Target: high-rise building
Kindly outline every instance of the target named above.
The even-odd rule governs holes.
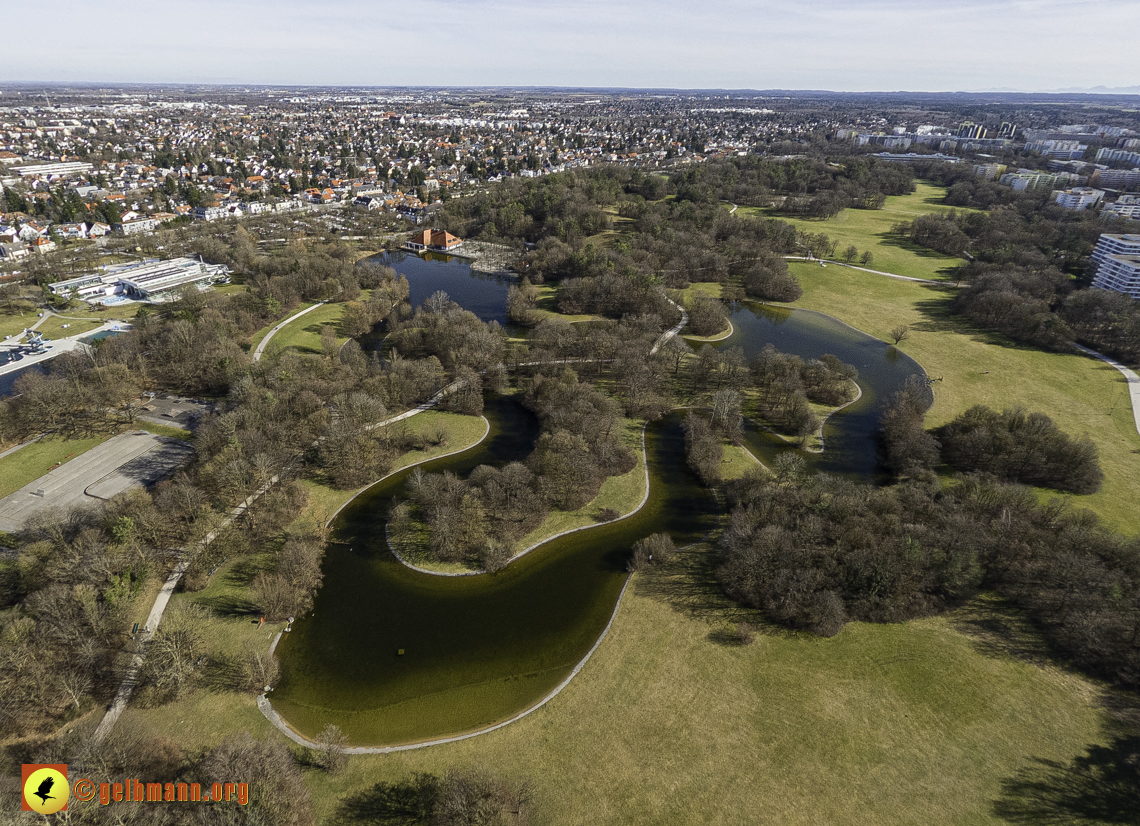
[[[1140,234],[1102,234],[1091,257],[1097,268],[1092,282],[1095,287],[1120,292],[1136,299],[1140,299]]]
[[[1001,138],[1007,138],[1012,139],[1016,136],[1017,128],[1016,124],[1008,122],[1003,122],[999,128],[998,137]]]
[[[955,136],[961,138],[976,139],[985,138],[987,135],[987,131],[984,125],[967,121],[960,124],[955,133]]]
[[[1096,159],[1098,162],[1111,161],[1121,161],[1135,165],[1140,165],[1140,152],[1132,151],[1125,149],[1116,149],[1104,147],[1097,152]]]

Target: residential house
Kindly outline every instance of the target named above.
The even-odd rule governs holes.
[[[159,222],[152,217],[137,217],[129,220],[124,220],[114,225],[114,230],[125,236],[151,232],[157,228]]]
[[[38,238],[45,237],[48,233],[48,225],[33,221],[29,221],[20,226],[18,233],[18,238],[26,243],[30,243]]]
[[[109,224],[98,222],[88,222],[88,227],[87,234],[89,238],[98,238],[103,237],[111,232],[111,228]]]
[[[15,260],[26,256],[30,254],[28,247],[22,243],[0,243],[0,258]]]
[[[53,241],[46,237],[38,237],[31,242],[31,250],[38,254],[45,254],[53,251],[57,249],[57,244]]]
[[[86,224],[82,222],[74,223],[62,223],[55,226],[54,231],[59,234],[62,238],[70,240],[85,239],[88,237]]]

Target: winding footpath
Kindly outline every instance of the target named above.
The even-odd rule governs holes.
[[[514,723],[546,705],[565,689],[581,671],[607,637],[617,616],[632,577],[628,574],[607,623],[595,642],[562,682],[539,701],[510,718],[497,724],[468,733],[416,743],[382,747],[361,746],[344,748],[345,754],[384,754],[412,750],[461,741],[496,731]],[[650,482],[645,437],[647,422],[642,429],[642,462],[645,488],[641,501],[629,512],[607,523],[580,526],[562,531],[535,543],[512,557],[511,562],[564,535],[612,524],[630,517],[639,512],[649,500]],[[317,749],[319,745],[295,731],[283,720],[264,693],[257,697],[258,708],[270,723],[293,742],[308,748]],[[392,552],[401,563],[421,573],[438,576],[468,576],[487,573],[483,571],[456,573],[433,571],[410,564],[393,551]],[[272,655],[281,636],[279,631],[269,648]]]
[[[318,308],[324,306],[327,302],[321,301],[288,317],[273,327],[259,343],[251,354],[253,361],[259,361],[273,336],[293,321]]]
[[[951,282],[911,277],[867,268],[830,259],[824,259],[802,256],[783,256],[785,260],[816,262],[838,266],[904,281],[946,287],[957,286]]]
[[[215,538],[217,534],[247,511],[249,507],[280,480],[276,474],[246,500],[232,510],[218,527],[203,539],[183,549],[179,561],[166,580],[149,613],[145,627],[139,634],[137,651],[132,657],[123,680],[110,707],[93,735],[93,743],[98,744],[111,732],[128,703],[138,682],[138,677],[145,659],[147,645],[155,635],[171,596],[185,572],[199,551]],[[539,708],[559,693],[579,671],[605,637],[621,603],[620,595],[609,623],[596,643],[563,683],[538,704],[507,721],[489,729],[457,737],[409,746],[358,750],[349,748],[349,753],[383,753],[464,739],[505,726]],[[465,384],[464,380],[457,380],[444,387],[428,400],[409,410],[369,426],[369,430],[380,428],[409,418],[434,407]],[[311,747],[316,746],[294,732],[283,723],[263,694],[258,699],[259,710],[281,731],[296,742]],[[253,353],[253,360],[259,360],[272,336],[290,322],[320,306],[322,302],[292,315],[272,328]],[[660,335],[649,353],[654,354],[671,339],[678,335],[688,322],[688,316],[684,309],[670,300],[681,313],[681,322]],[[642,450],[646,476],[643,500],[628,516],[640,510],[648,499],[649,481],[643,427]],[[271,645],[271,652],[276,646],[279,635]],[[551,537],[537,544],[543,544],[556,537]]]
[[[1100,360],[1112,366],[1124,375],[1131,402],[1134,421],[1138,435],[1140,435],[1140,375],[1118,361],[1078,344],[1076,348],[1085,354]]]

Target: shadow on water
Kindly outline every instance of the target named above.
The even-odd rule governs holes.
[[[407,471],[378,484],[348,507],[336,523],[336,542],[330,544],[324,563],[325,581],[311,616],[300,620],[278,648],[284,677],[272,696],[275,706],[296,728],[312,736],[328,721],[340,725],[354,742],[396,743],[436,737],[484,727],[509,717],[536,702],[564,679],[602,633],[626,578],[625,567],[633,541],[664,529],[681,545],[701,538],[716,520],[716,503],[685,467],[681,416],[670,416],[647,432],[651,487],[646,507],[630,518],[556,539],[491,576],[443,577],[422,574],[404,566],[388,552],[383,534],[383,519],[394,496],[401,496]],[[538,431],[534,419],[513,400],[499,398],[484,410],[493,427],[490,441],[467,453],[432,462],[424,469],[465,474],[481,463],[502,464],[528,454]]]

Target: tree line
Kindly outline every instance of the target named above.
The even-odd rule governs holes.
[[[1040,504],[1031,489],[983,475],[965,474],[946,487],[935,478],[910,480],[882,489],[826,476],[807,477],[802,470],[769,477],[755,471],[726,487],[732,514],[721,539],[717,575],[729,596],[760,610],[773,621],[830,637],[851,620],[895,622],[937,613],[964,602],[983,590],[993,590],[1025,610],[1057,651],[1087,671],[1135,690],[1140,683],[1140,543],[1107,529],[1093,513],[1073,508],[1063,499]]]

